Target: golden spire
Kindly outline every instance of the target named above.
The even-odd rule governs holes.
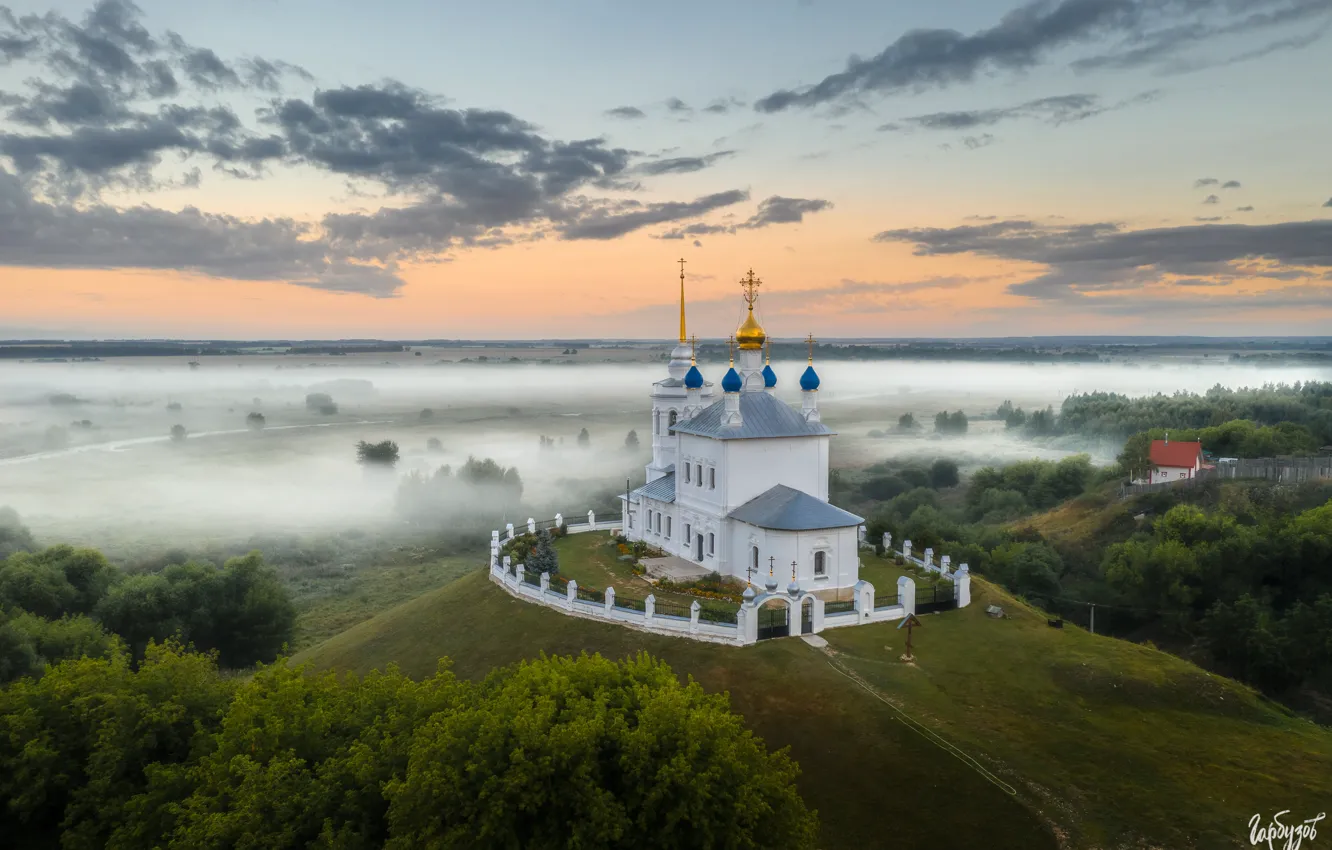
[[[808,361],[809,365],[812,365],[813,361],[813,350],[816,341],[810,333],[807,338],[808,350],[809,348]]]
[[[737,332],[736,336],[741,350],[758,350],[762,348],[766,340],[766,335],[763,329],[754,316],[753,312],[754,304],[757,299],[757,290],[762,284],[761,280],[756,278],[751,267],[746,277],[740,281],[748,307],[748,315]]]
[[[683,345],[686,341],[685,295],[684,282],[685,284],[685,273],[684,268],[686,260],[682,258],[678,261],[681,267],[680,272],[680,329],[679,342]]]

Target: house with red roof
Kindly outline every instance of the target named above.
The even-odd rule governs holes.
[[[1149,454],[1150,470],[1147,483],[1160,483],[1194,478],[1203,467],[1203,455],[1201,443],[1196,441],[1190,442],[1170,441],[1167,433],[1165,439],[1152,441]]]

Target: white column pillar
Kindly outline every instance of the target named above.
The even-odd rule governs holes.
[[[855,608],[858,614],[858,619],[860,623],[868,622],[874,610],[874,600],[875,588],[869,581],[860,580],[854,588],[854,600]]]
[[[933,565],[933,555],[934,553],[932,548],[927,547],[924,551],[923,562],[924,560],[924,566],[928,569],[932,569]]]
[[[515,536],[513,523],[507,523],[506,528],[507,540],[513,540]]]
[[[906,615],[914,614],[916,609],[916,586],[914,581],[910,577],[904,576],[900,576],[897,583],[899,604],[903,606]]]
[[[892,551],[892,534],[889,532],[884,532],[883,537],[882,544],[885,551],[889,553]]]
[[[813,600],[812,621],[811,627],[814,634],[820,633],[824,628],[825,604],[824,600],[815,596]]]
[[[699,602],[696,600],[691,603],[690,610],[690,624],[689,629],[691,634],[695,634],[698,632],[701,606]]]
[[[951,562],[951,556],[947,555],[940,556],[940,572],[942,576],[948,576],[950,572]]]
[[[562,515],[563,514],[557,513],[555,519],[555,526],[557,529],[563,527],[564,523]]]
[[[543,571],[540,576],[540,588],[543,593],[549,589],[550,585],[550,576],[549,572]]]
[[[572,610],[574,601],[577,596],[577,580],[570,580],[567,585],[566,590],[566,602],[565,606],[568,610]]]
[[[651,622],[655,614],[655,594],[650,594],[645,601],[645,619],[649,622]]]
[[[520,587],[524,583],[525,571],[525,564],[518,564],[515,569],[516,584]]]
[[[971,599],[970,588],[970,581],[971,579],[968,565],[964,563],[960,565],[954,579],[956,587],[957,599],[958,608],[967,607],[970,603]]]
[[[503,568],[506,575],[510,573],[511,569],[511,556],[505,555],[503,558]]]
[[[911,558],[912,542],[908,539],[903,542],[902,547],[902,552],[905,560],[910,562]]]
[[[606,614],[610,615],[614,606],[615,594],[613,587],[607,587],[605,591],[604,609]]]
[[[596,526],[596,522],[595,515],[594,511],[590,510],[588,512],[588,523],[591,529],[595,530]]]

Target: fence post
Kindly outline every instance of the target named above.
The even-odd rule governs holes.
[[[527,521],[527,526],[528,534],[536,534],[535,520],[529,517]]]
[[[505,555],[503,558],[503,569],[506,575],[510,575],[512,571],[511,564],[511,556]]]
[[[874,610],[874,600],[875,590],[873,585],[868,581],[862,580],[855,585],[854,592],[854,604],[858,617],[858,621],[862,623],[868,622]]]
[[[948,576],[951,565],[951,557],[948,555],[943,555],[940,559],[940,572],[942,576]]]
[[[699,602],[696,600],[691,603],[690,610],[690,634],[698,633],[701,606]]]
[[[645,618],[649,623],[653,619],[655,612],[655,594],[649,594],[645,601]]]
[[[933,557],[934,553],[932,548],[927,547],[924,551],[923,559],[924,565],[927,570],[933,569]]]
[[[902,543],[902,552],[905,560],[909,562],[911,561],[912,542],[908,539]]]
[[[572,611],[574,601],[577,595],[577,581],[572,579],[567,583],[566,594],[566,608]]]
[[[555,528],[557,529],[562,528],[564,524],[562,514],[557,513],[555,517]]]
[[[492,548],[498,548],[499,544],[499,530],[492,530],[491,539]]]
[[[914,581],[910,577],[904,576],[900,576],[897,583],[899,604],[904,608],[904,615],[914,615],[916,608],[916,586]]]
[[[957,601],[958,608],[967,607],[970,603],[971,599],[970,594],[970,576],[969,567],[965,562],[959,566],[954,581],[956,587]]]
[[[521,586],[524,582],[525,574],[525,564],[518,564],[515,569],[516,584],[521,590]]]
[[[513,523],[507,523],[506,528],[507,540],[513,540],[515,536]]]
[[[591,530],[596,530],[596,522],[595,515],[594,511],[590,510],[588,512],[588,523]]]
[[[550,585],[550,575],[548,571],[543,571],[540,576],[540,589],[543,593],[549,589]]]
[[[892,549],[892,534],[886,531],[883,535],[883,547],[886,553],[891,553]]]
[[[615,596],[615,592],[613,587],[607,587],[605,591],[605,598],[604,602],[605,612],[608,616],[610,615],[614,606]]]

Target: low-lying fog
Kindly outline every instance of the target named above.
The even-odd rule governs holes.
[[[462,464],[469,456],[490,457],[521,472],[527,504],[572,515],[586,510],[586,495],[571,488],[641,482],[650,439],[647,395],[652,381],[665,376],[665,364],[641,362],[593,363],[600,352],[587,351],[587,360],[578,364],[444,363],[435,358],[398,355],[206,357],[193,368],[186,358],[130,358],[64,363],[0,362],[0,505],[12,505],[39,537],[105,545],[115,540],[246,536],[257,531],[360,527],[395,520],[393,477],[368,475],[356,462],[355,442],[394,439],[402,450],[398,473]],[[860,465],[900,455],[950,456],[967,465],[1090,450],[1098,463],[1110,460],[1118,447],[1039,444],[1006,433],[1000,421],[974,421],[1006,399],[1029,410],[1055,405],[1075,391],[1104,390],[1134,395],[1329,378],[1329,370],[1312,366],[1265,368],[1218,364],[1114,363],[1085,365],[885,361],[821,363],[823,420],[842,435],[834,441],[833,465]],[[963,411],[974,419],[966,437],[932,438],[932,416],[943,409]],[[797,379],[804,362],[775,363],[781,398],[799,405]],[[890,429],[908,411],[924,426],[919,436],[867,437],[870,429]],[[337,411],[307,409],[306,396],[326,392]],[[636,453],[623,448],[627,431],[636,430],[642,445]],[[579,449],[575,439],[583,427],[591,434],[591,448]],[[246,427],[251,412],[264,414],[262,431]],[[718,383],[725,367],[710,365],[704,375]],[[554,450],[540,450],[538,435],[556,438]],[[188,429],[185,441],[169,438],[174,424]],[[440,450],[426,450],[431,437],[440,440]]]

